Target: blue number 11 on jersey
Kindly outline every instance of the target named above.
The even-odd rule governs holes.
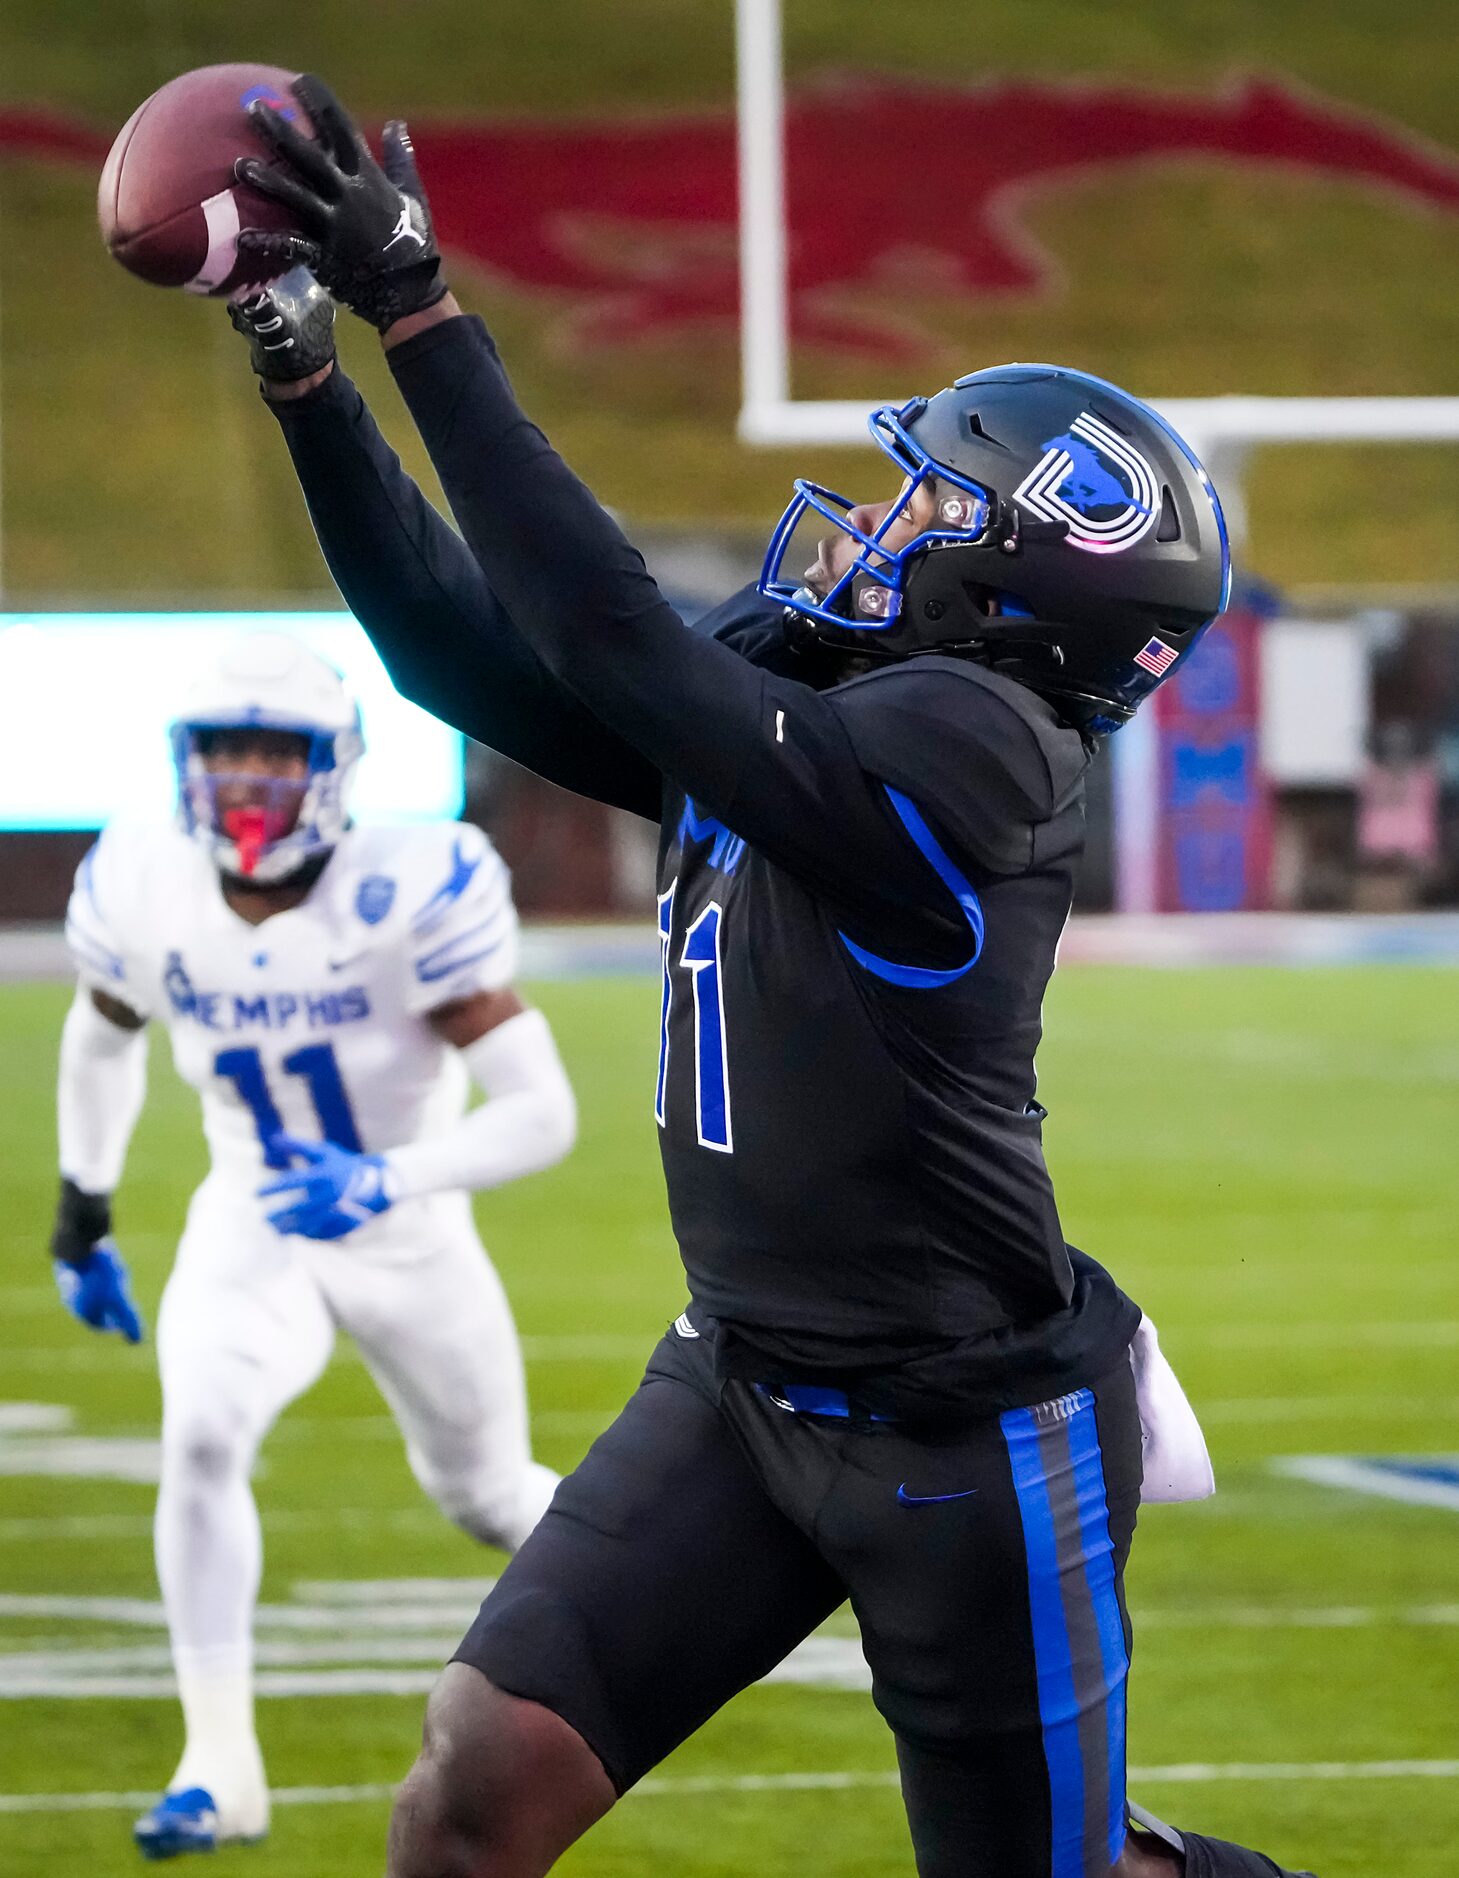
[[[302,1047],[281,1060],[284,1073],[301,1077],[307,1085],[323,1139],[353,1153],[364,1152],[332,1045],[326,1043]],[[243,1103],[251,1110],[268,1165],[283,1169],[290,1167],[290,1158],[270,1149],[272,1139],[284,1132],[284,1124],[266,1079],[260,1054],[256,1047],[246,1046],[226,1049],[214,1058],[215,1074],[233,1082]]]
[[[687,929],[678,962],[691,974],[695,1022],[695,1085],[697,1134],[700,1145],[719,1152],[733,1152],[729,1073],[720,953],[720,936],[724,909],[712,900]],[[677,880],[658,899],[659,931],[663,972],[659,1056],[655,1103],[656,1119],[662,1127],[665,1122],[669,1056],[669,1026],[673,989],[670,951]]]

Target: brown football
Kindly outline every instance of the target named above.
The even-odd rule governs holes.
[[[234,180],[234,161],[243,156],[274,157],[247,117],[247,105],[264,98],[308,135],[313,129],[288,87],[296,74],[269,65],[238,63],[204,67],[178,76],[149,97],[134,113],[116,138],[103,169],[98,190],[98,216],[106,247],[127,270],[154,284],[222,297],[271,277],[269,264],[237,253],[236,238],[242,228],[290,229],[290,214],[282,205]]]

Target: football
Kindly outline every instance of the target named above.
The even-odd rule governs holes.
[[[268,263],[239,255],[236,243],[241,228],[286,229],[291,225],[287,209],[234,179],[234,162],[245,155],[271,159],[274,153],[256,134],[247,115],[248,104],[264,98],[306,134],[313,130],[288,88],[296,74],[266,64],[234,63],[203,67],[175,78],[142,102],[118,135],[103,167],[98,194],[99,225],[108,250],[128,271],[154,284],[223,297],[269,278]]]

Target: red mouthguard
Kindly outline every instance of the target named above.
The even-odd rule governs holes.
[[[240,873],[246,878],[252,875],[265,848],[274,834],[271,824],[278,820],[261,807],[249,806],[226,810],[222,817],[223,831],[238,849]]]

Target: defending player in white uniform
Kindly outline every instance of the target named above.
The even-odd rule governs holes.
[[[348,787],[362,748],[357,711],[337,673],[289,638],[263,633],[238,642],[190,698],[173,731],[179,782],[178,826],[110,826],[79,868],[67,928],[81,983],[63,1031],[58,1097],[62,1198],[53,1247],[63,1299],[90,1325],[141,1338],[108,1207],[144,1095],[146,1019],[166,1024],[179,1073],[199,1091],[212,1168],[192,1199],[157,1329],[164,1408],[155,1552],[186,1726],[186,1749],[161,1803],[136,1824],[139,1847],[154,1858],[264,1833],[268,1791],[253,1724],[250,1628],[261,1568],[260,1526],[248,1479],[260,1441],[282,1409],[322,1373],[338,1327],[349,1332],[401,1426],[414,1475],[451,1520],[483,1541],[515,1549],[545,1509],[557,1476],[531,1460],[521,1355],[504,1292],[474,1230],[467,1193],[549,1166],[569,1150],[575,1134],[574,1100],[545,1019],[512,992],[518,930],[505,867],[482,833],[466,825],[358,828],[347,820]],[[488,1100],[465,1112],[469,1080]]]

